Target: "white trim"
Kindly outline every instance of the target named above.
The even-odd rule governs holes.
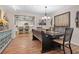
[[[79,46],[79,43],[71,42],[73,44]]]

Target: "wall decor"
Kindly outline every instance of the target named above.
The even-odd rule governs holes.
[[[1,18],[1,9],[0,11],[0,20]]]
[[[63,27],[69,27],[70,25],[70,12],[68,12],[54,16],[54,26]]]
[[[8,14],[4,13],[3,18],[4,19],[7,21],[8,21],[7,15]]]
[[[79,11],[77,11],[76,14],[76,20],[75,18],[76,27],[79,27]]]

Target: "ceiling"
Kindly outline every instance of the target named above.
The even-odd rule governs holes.
[[[3,8],[4,6],[4,8],[9,10],[13,12],[24,13],[28,13],[36,15],[44,15],[45,13],[45,6],[43,5],[2,5]],[[68,8],[72,6],[73,5],[48,5],[46,11],[48,16],[49,15],[50,15],[56,11],[65,7],[66,8]]]

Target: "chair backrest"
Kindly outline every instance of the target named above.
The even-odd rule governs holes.
[[[19,31],[23,31],[23,27],[19,27]]]
[[[73,28],[65,28],[65,31],[64,42],[69,42],[70,44],[72,36],[73,32]]]
[[[25,28],[25,31],[27,31],[29,30],[29,26],[25,26],[24,30]]]
[[[65,28],[67,27],[56,27],[55,26],[54,31],[58,32],[65,33]]]

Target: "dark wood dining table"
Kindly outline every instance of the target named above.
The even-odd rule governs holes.
[[[60,38],[60,37],[64,36],[64,33],[53,31],[47,31],[46,34],[50,37],[54,39]]]
[[[42,31],[42,32],[34,29],[32,30],[33,34],[33,40],[39,40],[42,44],[42,48],[41,52],[43,53],[51,50],[57,48],[56,46],[58,44],[52,40],[54,40],[57,39],[65,34],[62,33],[53,31],[44,31],[46,32]]]
[[[47,31],[46,34],[47,39],[48,37],[47,44],[48,45],[47,48],[49,50],[61,48],[59,47],[61,46],[57,45],[59,44],[54,41],[52,40],[58,39],[59,39],[59,38],[64,36],[64,33],[57,32],[53,31]]]

